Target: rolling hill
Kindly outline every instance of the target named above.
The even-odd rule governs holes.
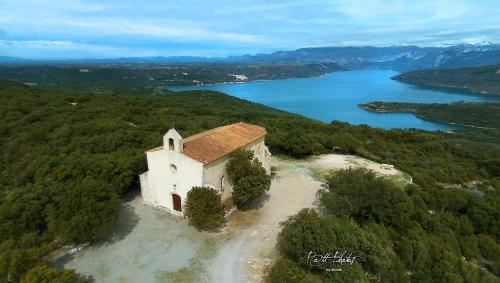
[[[500,64],[498,65],[494,65],[463,68],[439,69],[420,70],[403,73],[392,78],[393,79],[404,82],[427,87],[437,87],[464,90],[476,93],[500,95]]]

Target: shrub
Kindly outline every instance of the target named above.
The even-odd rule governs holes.
[[[381,177],[377,177],[374,173],[365,169],[346,169],[330,174],[327,178],[327,189],[320,192],[319,197],[321,204],[325,209],[327,213],[337,216],[350,216],[359,223],[363,223],[371,221],[399,228],[406,228],[412,226],[412,214],[413,208],[411,200],[405,192],[399,188],[392,182]]]
[[[270,279],[272,283],[279,283],[298,282],[302,282],[305,278],[305,271],[292,261],[287,259],[279,259],[274,265],[270,273]]]
[[[71,270],[65,270],[52,268],[44,265],[41,265],[34,268],[27,272],[20,282],[23,283],[37,282],[42,283],[55,283],[53,282],[62,283],[88,283],[93,282],[92,278],[86,277],[87,276],[78,275],[75,271]]]
[[[479,247],[481,254],[486,260],[486,265],[489,269],[491,271],[498,276],[500,276],[500,245],[496,243],[496,242],[492,236],[483,234],[479,234],[478,237],[479,243]]]
[[[189,220],[190,224],[202,230],[209,230],[214,229],[220,226],[224,220],[224,208],[221,202],[221,198],[217,191],[213,189],[204,187],[194,187],[188,192],[185,205],[184,214]]]
[[[271,177],[266,172],[259,161],[253,157],[253,152],[246,150],[237,150],[231,154],[231,158],[227,165],[227,171],[229,178],[229,180],[233,187],[233,191],[232,194],[234,203],[240,208],[246,206],[256,199],[260,197],[265,191],[269,190],[271,183]]]
[[[278,237],[278,248],[281,254],[287,258],[293,261],[303,268],[322,273],[326,277],[336,276],[339,279],[349,273],[352,277],[345,282],[356,281],[362,281],[366,279],[364,273],[366,271],[381,277],[386,277],[388,273],[393,267],[392,261],[395,255],[393,251],[384,245],[382,239],[367,228],[359,227],[353,220],[334,217],[326,215],[322,215],[312,209],[304,209],[283,223],[283,228]],[[314,267],[308,262],[310,252],[323,255],[330,253],[335,254],[336,250],[340,253],[346,251],[357,257],[352,265],[342,265],[340,266],[330,263]],[[336,272],[325,272],[325,268],[340,268],[344,270],[341,275]]]
[[[47,210],[48,218],[48,230],[59,235],[66,241],[79,242],[84,242],[98,239],[106,235],[111,229],[115,223],[121,208],[121,203],[119,198],[103,181],[88,177],[80,181],[77,186],[71,187],[66,187],[52,183],[50,189],[54,196],[52,204],[48,206]]]

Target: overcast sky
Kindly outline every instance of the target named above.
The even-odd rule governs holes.
[[[146,56],[175,56],[182,55],[205,56],[220,56],[249,54],[318,46],[355,46],[366,45],[383,46],[405,44],[413,44],[421,46],[438,46],[461,43],[500,42],[500,0],[424,0],[402,1],[383,0],[293,1],[241,1],[237,0],[219,1],[108,0],[104,1],[70,0],[0,0],[0,56],[12,56],[28,58],[100,58]]]

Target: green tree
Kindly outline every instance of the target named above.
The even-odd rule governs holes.
[[[79,275],[73,270],[65,270],[53,268],[49,267],[45,265],[41,265],[35,267],[27,272],[23,277],[19,283],[30,283],[34,282],[41,283],[88,283],[93,282],[92,278]]]
[[[258,159],[254,159],[253,152],[246,150],[237,150],[231,154],[231,158],[227,164],[226,168],[233,190],[232,194],[234,203],[240,208],[246,206],[266,192],[270,188],[271,182],[271,176],[268,175]]]
[[[26,234],[17,240],[9,240],[5,241],[0,244],[0,282],[18,282],[25,272],[26,272],[35,266],[43,263],[45,257],[51,250],[45,245],[41,245],[37,239],[36,235],[30,234]]]
[[[60,185],[55,185],[51,188],[53,196],[53,203],[47,207],[48,221],[48,228],[50,232],[61,235],[65,241],[81,242],[92,241],[100,238],[106,234],[113,226],[118,216],[122,204],[117,196],[104,182],[88,177],[78,183],[64,187]]]
[[[385,278],[391,278],[395,253],[380,240],[379,236],[364,227],[360,227],[352,220],[322,215],[312,209],[304,209],[284,222],[278,238],[278,248],[281,254],[299,265],[303,268],[322,273],[327,278],[333,277],[351,282],[358,281],[368,281],[364,270],[378,277]],[[352,265],[344,265],[340,266],[333,264],[328,265],[312,266],[308,260],[311,252],[324,255],[338,251],[351,253],[358,258]],[[325,272],[325,268],[340,268],[346,271],[341,274],[334,274],[337,272]]]
[[[352,134],[348,133],[339,133],[337,134],[336,134],[331,137],[332,143],[333,145],[338,147],[345,153],[351,153],[353,152],[355,147],[356,147],[356,140],[354,136]]]
[[[392,182],[381,177],[377,177],[374,173],[365,169],[347,169],[337,171],[327,176],[327,185],[325,190],[319,192],[319,197],[321,204],[325,209],[327,213],[337,216],[349,216],[361,223],[372,221],[401,229],[412,225],[412,218],[413,204],[409,196]]]
[[[287,259],[282,258],[277,261],[273,266],[270,273],[270,278],[272,283],[278,283],[299,282],[304,282],[306,276],[306,272],[302,268],[292,261]]]
[[[194,187],[188,192],[185,205],[184,214],[188,219],[190,224],[200,229],[209,230],[218,228],[224,222],[224,208],[221,202],[220,194],[214,189],[203,187]]]
[[[478,235],[479,245],[480,250],[481,254],[486,260],[486,265],[492,272],[498,276],[500,276],[500,246],[491,236],[483,234]]]

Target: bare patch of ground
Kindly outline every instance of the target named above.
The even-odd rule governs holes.
[[[224,228],[222,233],[228,235],[228,239],[217,252],[209,270],[213,277],[213,282],[261,282],[272,264],[276,257],[275,248],[278,234],[281,229],[280,223],[304,208],[313,207],[316,199],[316,193],[321,187],[321,183],[315,180],[309,175],[298,170],[294,161],[284,161],[273,157],[273,165],[278,170],[269,192],[269,198],[259,209],[250,211],[236,211],[228,218],[228,225]]]
[[[397,170],[357,156],[347,155],[329,154],[303,160],[284,160],[276,158],[272,158],[272,164],[277,170],[276,178],[273,182],[270,190],[268,199],[259,209],[251,211],[237,211],[229,217],[228,224],[223,230],[222,234],[226,234],[228,239],[218,250],[209,270],[213,277],[213,282],[261,282],[267,274],[277,255],[276,247],[277,237],[281,228],[279,224],[304,208],[314,207],[316,203],[316,195],[321,186],[320,177],[332,170],[363,167],[376,172],[378,175],[385,176],[399,182],[408,183],[407,175]]]
[[[83,274],[93,276],[96,282],[193,282],[208,281],[203,265],[198,263],[208,258],[216,251],[218,242],[217,235],[198,231],[189,225],[185,219],[173,216],[165,212],[143,204],[141,198],[138,196],[126,204],[119,217],[114,233],[109,240],[94,245],[70,257],[66,256],[58,259],[56,263],[65,268],[74,269]],[[182,273],[188,268],[192,269],[196,272]]]
[[[326,155],[322,155],[317,157],[312,157],[301,161],[297,161],[297,166],[303,169],[317,179],[322,180],[324,175],[333,170],[353,168],[365,168],[375,172],[378,176],[383,176],[392,180],[401,185],[405,185],[411,182],[411,177],[410,175],[395,168],[390,164],[382,164],[358,156],[352,155],[330,154]]]
[[[92,276],[99,282],[259,282],[263,280],[277,256],[276,248],[277,236],[281,229],[280,223],[304,208],[315,206],[316,194],[321,187],[321,182],[316,178],[332,169],[338,169],[352,167],[366,167],[388,177],[401,176],[404,180],[404,174],[394,169],[384,169],[377,163],[354,156],[331,154],[300,161],[292,160],[284,160],[273,157],[272,164],[276,169],[276,176],[269,191],[253,209],[245,211],[236,211],[228,217],[226,226],[217,233],[200,232],[189,226],[186,220],[143,204],[139,196],[126,203],[120,216],[114,233],[109,240],[92,246],[72,256],[60,257],[56,262],[62,267],[74,269],[83,274]]]

